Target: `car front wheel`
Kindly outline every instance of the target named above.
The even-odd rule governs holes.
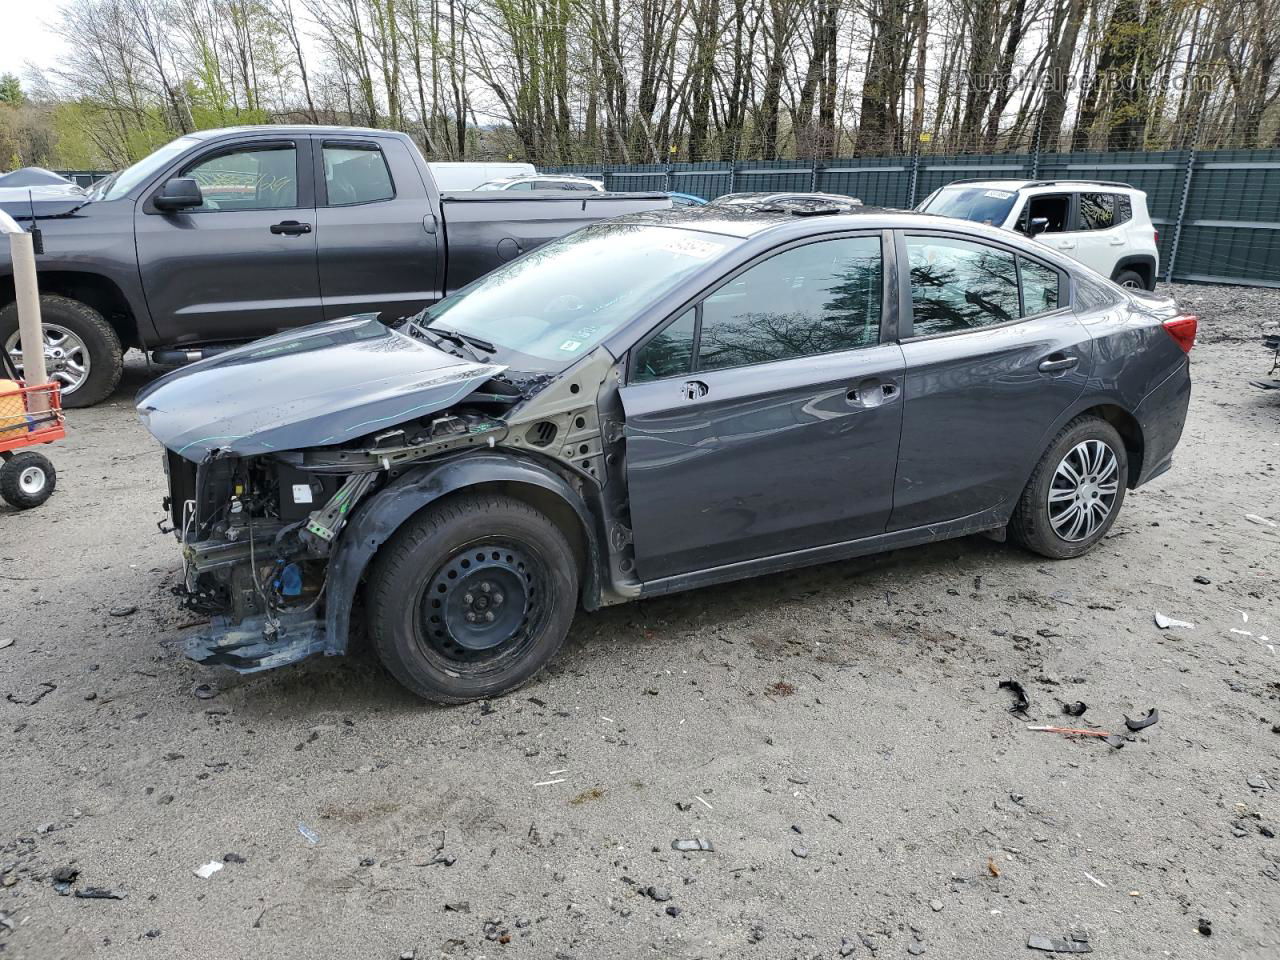
[[[40,304],[43,327],[43,348],[48,379],[59,384],[63,407],[85,407],[97,404],[111,395],[121,378],[123,367],[122,345],[116,332],[98,311],[79,301],[56,295],[41,295]],[[10,303],[0,311],[0,342],[21,375],[23,366],[16,304]]]
[[[554,657],[564,641],[577,606],[578,574],[576,557],[563,532],[545,516],[520,500],[498,495],[462,494],[434,504],[405,524],[377,555],[371,572],[367,594],[371,640],[381,661],[398,681],[421,698],[440,703],[460,703],[504,694],[528,681]]]
[[[1068,424],[1051,443],[1034,470],[1015,509],[1009,525],[1009,534],[1017,542],[1036,553],[1055,559],[1080,557],[1102,539],[1115,521],[1124,500],[1128,471],[1126,448],[1118,432],[1106,421],[1093,417],[1080,417]]]

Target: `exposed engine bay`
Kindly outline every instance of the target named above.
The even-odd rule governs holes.
[[[166,402],[165,379],[139,397],[139,410],[166,447],[165,463],[170,488],[164,504],[183,549],[183,578],[175,591],[190,610],[210,617],[210,628],[187,641],[185,652],[195,660],[251,672],[294,662],[314,653],[344,653],[353,584],[349,575],[334,600],[344,613],[336,619],[330,607],[334,560],[354,517],[380,496],[391,502],[402,487],[408,499],[431,497],[430,472],[441,464],[484,452],[547,472],[570,496],[599,503],[604,480],[605,441],[595,401],[616,367],[609,353],[601,349],[561,377],[515,377],[496,367],[476,368],[486,376],[462,379],[474,364],[450,355],[439,376],[425,377],[422,368],[396,401],[407,419],[385,414],[387,392],[371,384],[352,385],[341,410],[329,417],[314,416],[318,404],[310,404],[295,439],[274,412],[261,417],[249,403],[237,408],[207,436],[194,441],[185,416],[175,437],[161,436],[165,415],[176,420],[176,404]],[[341,417],[360,425],[386,424],[338,443],[305,444],[306,440],[331,438]],[[417,341],[380,325],[372,336],[397,338],[389,345],[401,350]],[[240,429],[249,422],[271,424],[271,439]],[[380,529],[358,552],[370,555],[388,534]],[[441,384],[448,384],[447,399],[461,401],[435,410]],[[368,409],[350,410],[374,396],[381,405],[371,417]],[[282,439],[299,441],[298,448],[272,450]],[[627,542],[616,523],[610,538]],[[167,391],[173,393],[183,380],[175,378]],[[292,350],[274,359],[297,358]],[[212,367],[228,354],[205,362]]]

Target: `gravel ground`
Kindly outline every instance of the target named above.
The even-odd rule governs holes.
[[[366,650],[245,678],[193,666],[175,648],[190,620],[169,595],[180,560],[173,538],[157,532],[164,483],[157,450],[134,417],[129,399],[148,374],[136,361],[112,403],[71,414],[69,439],[50,450],[60,471],[58,494],[42,509],[19,514],[0,507],[0,644],[0,827],[0,958],[439,957],[1033,957],[1028,936],[1085,934],[1099,958],[1272,958],[1280,947],[1280,528],[1247,520],[1246,513],[1280,521],[1280,398],[1244,386],[1269,364],[1256,336],[1261,322],[1280,315],[1280,292],[1187,286],[1176,293],[1203,317],[1191,413],[1174,470],[1130,497],[1111,536],[1088,558],[1058,564],[976,537],[580,615],[555,666],[515,696],[453,709],[423,707],[388,678]],[[1116,750],[1099,741],[1027,731],[1000,679],[1026,685],[1030,720],[1119,726],[1157,706],[1161,720]],[[124,899],[59,896],[54,871],[78,870],[72,891],[106,888]],[[706,838],[715,851],[675,852],[673,839]],[[1155,611],[1195,623],[1193,629],[1157,629]],[[1086,701],[1083,720],[1064,718],[1060,702]],[[194,870],[213,861],[224,868],[205,879]]]

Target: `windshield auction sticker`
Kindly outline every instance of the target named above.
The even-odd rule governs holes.
[[[679,255],[701,260],[707,260],[722,251],[722,245],[712,241],[708,241],[693,237],[679,237],[662,243],[661,249]]]

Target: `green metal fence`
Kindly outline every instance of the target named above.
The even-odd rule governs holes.
[[[840,158],[821,161],[799,160],[654,164],[539,166],[542,172],[576,174],[603,180],[607,189],[619,191],[656,190],[686,193],[709,199],[728,193],[752,191],[818,191],[854,196],[871,205],[910,209],[940,186],[964,178],[1064,180],[1092,179],[1123,181],[1147,193],[1149,211],[1159,234],[1162,279],[1280,287],[1280,150],[1162,151],[1116,153],[1014,154]]]

